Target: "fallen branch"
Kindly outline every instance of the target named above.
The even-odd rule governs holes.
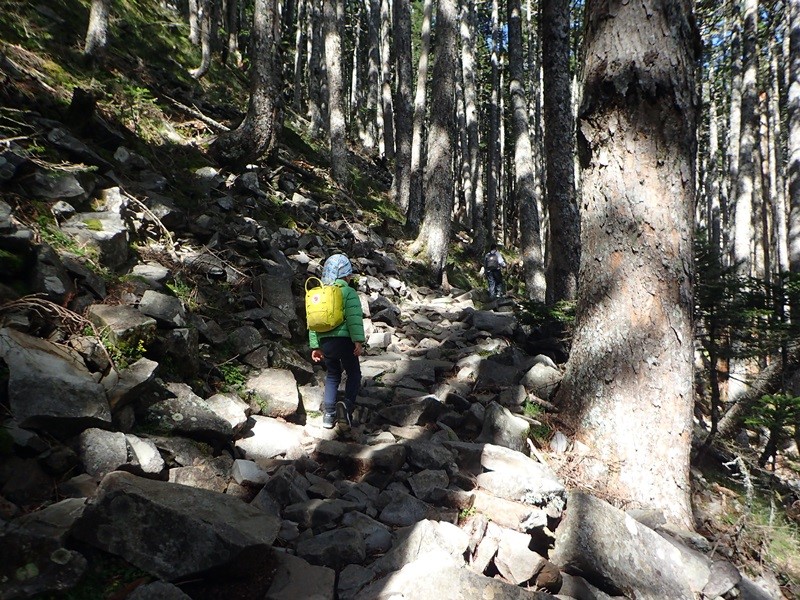
[[[161,96],[181,110],[196,118],[205,124],[218,131],[225,132],[230,131],[230,128],[223,124],[218,122],[204,114],[195,107],[191,107],[182,103],[179,101],[166,95]]]

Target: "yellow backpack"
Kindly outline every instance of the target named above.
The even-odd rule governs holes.
[[[306,280],[305,287],[305,301],[307,324],[308,329],[321,333],[329,331],[341,324],[345,320],[342,289],[336,284],[328,285],[323,284],[321,280],[316,277],[311,277]],[[317,282],[316,286],[309,287],[309,283]]]

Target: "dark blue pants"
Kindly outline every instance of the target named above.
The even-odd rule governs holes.
[[[499,297],[503,294],[503,281],[502,274],[500,269],[488,269],[486,273],[489,297],[492,299]]]
[[[320,347],[324,355],[324,361],[327,371],[324,393],[324,411],[330,413],[334,412],[338,387],[341,382],[343,372],[346,373],[345,394],[345,401],[349,413],[353,410],[360,387],[361,377],[359,358],[353,354],[355,346],[351,339],[346,337],[329,337],[320,339]]]

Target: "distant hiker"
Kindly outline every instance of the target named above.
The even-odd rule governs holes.
[[[492,244],[489,251],[484,258],[484,273],[487,279],[488,291],[490,299],[500,298],[504,292],[504,284],[501,269],[507,266],[503,257],[497,249],[497,244]]]
[[[344,254],[334,254],[325,261],[321,278],[323,285],[336,285],[341,289],[344,313],[344,319],[341,324],[328,331],[320,332],[309,330],[309,343],[312,350],[311,357],[314,362],[324,361],[327,372],[324,391],[324,400],[323,427],[330,429],[338,422],[342,427],[349,427],[352,422],[352,413],[360,387],[361,374],[359,360],[365,339],[363,317],[360,300],[356,291],[348,285],[354,273],[349,259]],[[342,377],[343,371],[346,375],[344,401],[337,402],[337,393]]]

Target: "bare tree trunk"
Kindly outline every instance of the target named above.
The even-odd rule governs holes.
[[[570,0],[542,0],[541,28],[544,86],[544,96],[546,197],[549,219],[547,279],[547,304],[554,304],[562,300],[573,300],[576,294],[578,269],[580,253],[580,223],[575,196],[573,155],[574,151],[570,72],[569,67],[570,33]]]
[[[236,66],[241,65],[242,59],[238,41],[239,33],[239,0],[227,0],[226,11],[226,24],[227,38],[226,49],[226,62],[229,57],[232,57]]]
[[[340,28],[343,14],[342,0],[323,0],[324,22],[325,56],[328,90],[328,123],[330,147],[330,155],[332,175],[335,181],[343,188],[347,188],[350,180],[345,117],[343,107],[344,89],[342,69]]]
[[[756,140],[758,123],[756,78],[758,65],[756,51],[756,25],[758,0],[744,0],[742,57],[743,65],[741,104],[741,129],[739,139],[739,168],[735,186],[734,231],[733,257],[737,273],[744,277],[749,276],[753,271],[752,251],[754,240],[753,220],[755,163],[753,155],[758,151]],[[741,359],[733,359],[729,370],[730,376],[728,391],[728,402],[734,402],[747,387],[747,362]],[[738,353],[740,347],[736,346],[733,353]]]
[[[470,227],[474,238],[477,228],[482,226],[483,215],[479,213],[477,203],[477,187],[479,148],[479,136],[477,107],[476,96],[474,48],[475,40],[474,17],[475,6],[473,0],[466,0],[463,4],[461,10],[460,28],[461,34],[461,51],[462,77],[464,89],[465,114],[466,120],[466,143],[465,150],[466,176],[464,181],[465,201],[470,211]]]
[[[250,95],[248,111],[243,121],[238,128],[222,135],[212,144],[211,151],[222,162],[239,165],[254,161],[271,151],[280,135],[283,121],[283,112],[282,101],[276,79],[280,71],[280,51],[277,43],[278,27],[278,0],[255,0],[250,45]]]
[[[790,211],[789,228],[789,259],[790,269],[793,274],[800,274],[800,0],[789,0],[790,20],[790,46],[788,66],[788,95],[787,110],[788,132],[788,153],[787,176],[788,198]],[[792,320],[797,320],[796,307],[793,308]]]
[[[521,224],[522,254],[527,296],[531,300],[544,302],[546,289],[544,262],[542,247],[540,221],[537,205],[535,171],[530,136],[528,117],[528,103],[523,86],[524,68],[522,49],[522,28],[520,0],[507,0],[508,20],[509,86],[512,114],[512,134],[514,142],[515,198],[518,204]]]
[[[381,105],[383,120],[383,135],[384,155],[387,160],[393,160],[395,152],[394,123],[392,92],[392,71],[391,66],[392,62],[390,41],[391,31],[390,9],[389,0],[381,0],[380,11],[380,31],[381,79]]]
[[[406,216],[406,226],[411,233],[416,233],[421,222],[424,204],[423,195],[424,158],[426,154],[425,133],[425,127],[428,66],[430,47],[430,30],[433,6],[433,0],[424,0],[421,33],[420,52],[414,101],[411,170],[411,178],[409,204]]]
[[[491,89],[489,133],[487,163],[486,229],[490,242],[496,240],[496,221],[498,202],[497,196],[499,180],[501,155],[499,150],[500,138],[500,112],[499,108],[501,87],[499,63],[500,39],[501,35],[499,13],[499,0],[492,0],[492,38],[491,61]]]
[[[364,139],[364,147],[369,148],[380,147],[383,128],[383,114],[378,108],[380,93],[380,0],[366,0],[368,7],[368,43],[369,47],[368,56],[367,99],[366,110],[366,135]]]
[[[733,212],[736,205],[736,188],[739,172],[739,163],[741,136],[742,100],[742,58],[741,35],[741,16],[739,12],[738,2],[733,2],[735,12],[732,16],[732,26],[730,46],[731,59],[730,72],[730,100],[727,139],[727,179],[725,188],[726,210],[723,214],[723,236],[727,231],[728,241],[726,248],[730,261],[734,260],[735,229]]]
[[[414,244],[417,252],[424,251],[428,262],[438,281],[443,282],[444,272],[450,239],[452,215],[454,203],[454,185],[453,160],[455,141],[454,123],[455,53],[458,36],[457,13],[455,0],[440,0],[437,13],[435,62],[432,81],[429,153],[425,185],[425,213],[420,232]]]
[[[397,86],[395,98],[395,122],[397,153],[395,163],[395,174],[393,187],[395,202],[404,213],[408,209],[411,183],[411,165],[413,128],[411,83],[412,77],[411,15],[409,3],[396,0],[393,3],[395,58],[397,78]]]
[[[201,62],[198,67],[189,71],[190,75],[195,79],[200,79],[207,74],[211,64],[212,46],[212,36],[214,0],[198,0],[198,18],[200,26]]]
[[[109,8],[109,0],[92,0],[91,8],[83,52],[84,56],[94,59],[100,58],[106,51],[108,40]]]
[[[709,158],[706,169],[705,189],[709,242],[717,258],[721,249],[720,195],[719,177],[719,139],[717,119],[716,99],[709,83],[708,88],[709,131],[708,154]],[[712,78],[713,71],[709,76],[710,81]]]
[[[575,437],[591,449],[584,457],[583,483],[628,505],[661,509],[669,521],[692,528],[689,470],[694,382],[693,361],[692,290],[696,131],[699,100],[695,90],[695,27],[690,0],[658,0],[645,4],[614,4],[614,19],[608,19],[609,5],[601,0],[589,0],[586,5],[583,75],[584,98],[578,120],[578,149],[582,166],[581,256],[576,329],[571,353],[556,401],[574,420]]]
[[[198,12],[199,14],[199,3],[204,0],[188,0],[188,10],[189,32],[189,41],[194,45],[200,45],[200,22]]]
[[[323,87],[326,75],[324,71],[323,60],[324,49],[323,34],[322,0],[308,0],[311,17],[309,24],[310,28],[308,59],[308,106],[309,132],[313,138],[319,137],[324,129],[325,121],[323,114],[323,107],[325,103],[325,95]]]
[[[778,64],[778,58],[779,48],[774,43],[771,49],[770,76],[772,92],[768,97],[769,137],[768,149],[769,153],[769,169],[770,177],[768,197],[773,199],[774,215],[773,228],[775,243],[776,265],[778,273],[784,274],[789,270],[788,247],[788,231],[786,214],[786,206],[785,185],[779,164],[778,149],[782,142],[781,120],[779,103],[780,95],[780,72]]]
[[[300,0],[298,8],[298,19],[295,40],[294,71],[293,100],[293,105],[296,112],[300,113],[303,102],[304,80],[304,71],[303,67],[305,63],[307,42],[307,28],[305,23],[307,18],[307,8],[309,0]]]

